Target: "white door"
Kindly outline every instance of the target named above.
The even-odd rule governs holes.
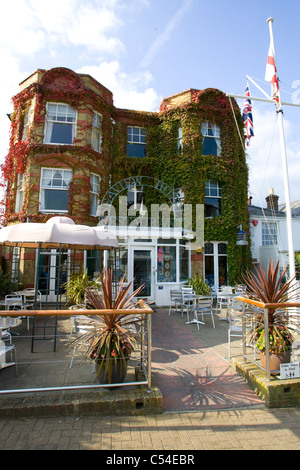
[[[134,290],[138,288],[139,286],[144,285],[144,287],[140,293],[138,297],[144,297],[148,300],[155,300],[154,297],[155,290],[154,287],[155,271],[154,256],[154,247],[149,248],[144,246],[134,246],[130,248],[132,252],[129,258],[131,261],[131,266],[129,266],[129,279],[134,279],[133,286]]]

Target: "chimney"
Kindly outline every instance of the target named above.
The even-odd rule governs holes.
[[[278,204],[279,196],[275,195],[274,194],[274,189],[270,187],[269,194],[266,198],[267,206],[268,209],[278,211]]]

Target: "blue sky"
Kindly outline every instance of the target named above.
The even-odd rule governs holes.
[[[162,98],[192,88],[203,89],[209,87],[217,88],[226,93],[243,94],[246,84],[246,75],[252,77],[266,92],[270,93],[270,86],[264,80],[266,62],[269,45],[269,30],[266,21],[269,16],[274,17],[273,27],[282,101],[300,102],[300,67],[299,56],[300,34],[299,29],[300,3],[296,0],[266,0],[246,2],[234,0],[208,2],[201,0],[51,0],[11,0],[1,5],[2,11],[0,19],[0,53],[2,68],[0,82],[0,161],[4,158],[8,148],[9,123],[6,114],[11,111],[10,97],[18,92],[18,84],[38,68],[67,67],[76,71],[90,74],[114,93],[114,104],[119,107],[149,111],[157,111]],[[247,151],[247,159],[250,171],[250,193],[254,203],[265,206],[265,199],[271,186],[280,198],[280,202],[285,202],[281,157],[275,108],[272,104],[253,102],[254,136]],[[300,171],[300,108],[284,106],[284,121],[288,162],[291,201],[300,199],[299,189]],[[264,96],[250,83],[252,96]],[[237,101],[242,107],[242,100]]]

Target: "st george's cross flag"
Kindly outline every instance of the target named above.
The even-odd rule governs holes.
[[[277,75],[277,71],[276,67],[274,54],[273,49],[270,44],[267,60],[267,62],[265,76],[265,80],[271,82],[271,97],[277,101],[279,98],[279,80]]]
[[[244,101],[242,112],[242,118],[244,123],[246,134],[246,145],[250,146],[250,139],[253,135],[254,137],[253,126],[252,107],[250,98],[246,98]],[[245,96],[251,97],[250,96],[250,90],[248,84],[247,85],[245,91]]]

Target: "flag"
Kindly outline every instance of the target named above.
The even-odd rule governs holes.
[[[250,143],[250,138],[255,135],[254,134],[253,129],[253,124],[252,109],[251,100],[247,97],[244,101],[242,113],[242,118],[245,126],[246,136],[246,143],[249,147]],[[250,90],[248,84],[247,85],[245,91],[245,96],[251,97],[250,96]]]
[[[273,99],[278,100],[279,98],[279,82],[277,74],[277,69],[276,69],[274,53],[273,49],[270,44],[268,55],[266,69],[265,76],[265,80],[271,82],[271,95]]]

